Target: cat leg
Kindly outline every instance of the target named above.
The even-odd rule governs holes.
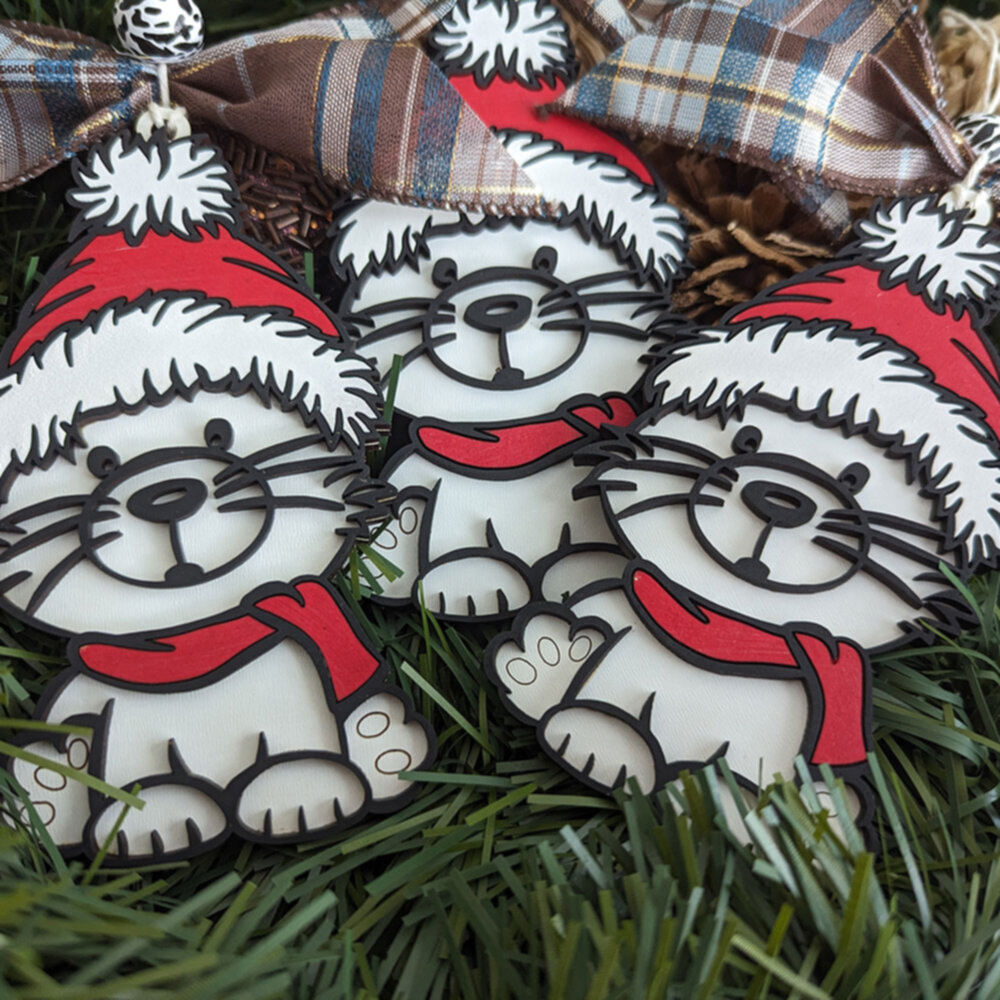
[[[371,806],[375,811],[393,809],[402,797],[414,788],[413,782],[399,776],[399,772],[420,769],[433,757],[435,745],[433,733],[425,719],[414,712],[405,695],[396,688],[386,687],[366,699],[346,719],[344,729],[347,755],[367,779],[372,795]]]
[[[362,816],[372,794],[365,775],[344,755],[330,752],[304,750],[270,756],[264,745],[256,763],[230,787],[235,800],[234,831],[246,839],[266,843],[304,841],[343,826]]]

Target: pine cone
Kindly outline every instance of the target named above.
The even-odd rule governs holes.
[[[810,217],[791,202],[778,185],[762,171],[708,155],[648,144],[643,150],[665,182],[670,200],[682,210],[689,224],[691,271],[674,292],[674,307],[685,316],[710,323],[765,288],[834,256],[837,250]],[[862,210],[867,204],[867,199],[858,198],[851,209]]]

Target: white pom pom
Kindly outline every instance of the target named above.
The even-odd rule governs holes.
[[[876,262],[893,282],[906,280],[915,290],[922,291],[936,306],[948,301],[958,306],[994,304],[1000,291],[1000,247],[994,229],[970,221],[967,212],[953,210],[940,202],[936,195],[918,199],[901,199],[878,207],[869,218],[859,224],[860,238],[856,246],[869,260]]]
[[[70,193],[69,200],[79,211],[73,234],[100,228],[123,231],[132,241],[138,241],[149,230],[162,234],[170,233],[190,237],[200,228],[214,234],[218,224],[228,227],[236,225],[236,195],[228,168],[217,149],[186,139],[169,142],[163,133],[157,133],[149,140],[120,134],[94,149],[85,165],[78,162],[73,166],[77,188]]]
[[[478,84],[485,87],[496,75],[505,80],[515,80],[528,87],[537,88],[542,81],[551,86],[557,77],[568,81],[574,69],[573,52],[567,26],[556,7],[545,0],[460,0],[429,37],[430,46],[448,76],[474,73]]]

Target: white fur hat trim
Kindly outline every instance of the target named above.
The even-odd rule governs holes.
[[[739,412],[756,397],[770,397],[789,405],[800,418],[817,418],[865,433],[896,454],[909,456],[912,469],[925,468],[929,487],[937,497],[941,514],[953,522],[953,538],[964,545],[970,562],[993,558],[1000,549],[1000,464],[993,437],[973,407],[935,385],[930,372],[890,340],[877,336],[860,336],[843,327],[800,328],[784,320],[761,326],[746,325],[730,331],[708,331],[703,342],[677,351],[655,379],[664,403],[675,402],[683,408],[728,415]]]
[[[318,336],[310,325],[262,311],[247,313],[233,312],[227,303],[190,296],[152,298],[148,302],[108,309],[81,330],[52,336],[10,375],[0,381],[0,452],[18,464],[41,462],[71,439],[73,425],[91,410],[134,407],[208,385],[220,391],[254,390],[264,398],[298,410],[307,422],[321,420],[330,431],[360,443],[369,437],[377,415],[372,369],[363,360],[342,352],[338,342]]]

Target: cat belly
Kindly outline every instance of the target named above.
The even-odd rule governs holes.
[[[323,685],[312,659],[296,643],[284,642],[219,680],[190,691],[159,692],[120,688],[81,673],[68,682],[45,715],[54,723],[74,714],[107,712],[108,722],[102,777],[111,784],[120,786],[145,777],[170,773],[169,745],[172,740],[189,772],[223,787],[255,761],[262,732],[270,754],[299,750],[340,751],[338,724],[328,709]]]

